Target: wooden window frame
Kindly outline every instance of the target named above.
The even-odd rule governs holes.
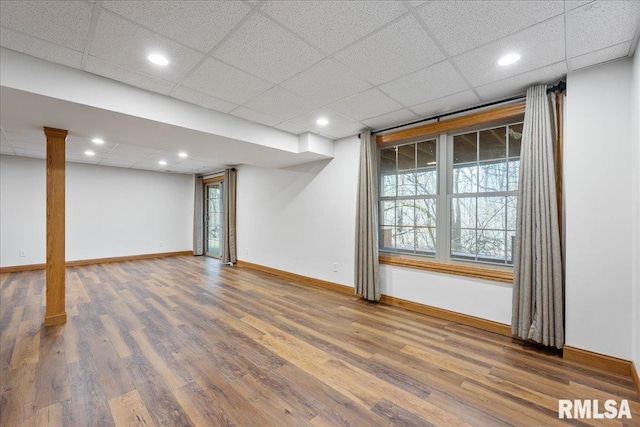
[[[460,133],[486,127],[499,126],[524,119],[525,100],[510,104],[483,110],[438,121],[382,134],[376,136],[376,141],[378,148],[384,148],[404,143],[438,136],[444,133]],[[384,253],[379,255],[379,262],[383,264],[424,270],[508,283],[513,283],[513,268],[488,265],[481,265],[456,261],[444,261],[392,253]]]

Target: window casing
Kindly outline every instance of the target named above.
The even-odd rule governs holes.
[[[522,122],[460,132],[452,131],[406,143],[380,148],[379,247],[382,253],[411,255],[442,261],[466,261],[508,266],[512,264],[512,244],[515,233],[515,216]]]

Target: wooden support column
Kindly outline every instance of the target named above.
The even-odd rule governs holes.
[[[65,164],[66,160],[65,151],[66,137],[69,131],[44,127],[44,132],[47,138],[46,157],[46,194],[47,199],[46,214],[46,308],[44,326],[50,326],[65,323],[67,319],[65,304]]]

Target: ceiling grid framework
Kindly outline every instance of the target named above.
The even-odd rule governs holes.
[[[0,1],[0,46],[9,49],[293,134],[312,132],[330,139],[352,136],[365,127],[378,129],[522,94],[532,84],[553,83],[571,71],[633,55],[640,25],[640,2],[636,1],[339,1],[227,1],[207,2],[185,1]],[[135,147],[135,142],[110,141],[109,150],[92,146],[88,138],[78,138],[76,151],[70,143],[69,157],[75,161],[125,167],[170,170],[182,173],[201,173],[212,163],[226,164],[239,159],[177,158],[177,153]],[[15,131],[3,120],[1,154],[43,157],[44,139]],[[167,55],[171,64],[163,69],[146,62],[146,56],[153,50]],[[494,63],[501,55],[516,50],[523,58],[512,66],[501,68]],[[160,157],[170,159],[166,168],[153,163]],[[81,148],[91,146],[96,155],[87,158]],[[315,122],[321,115],[330,121],[324,127]]]

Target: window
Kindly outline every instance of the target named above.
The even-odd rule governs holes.
[[[438,190],[437,161],[437,143],[436,139],[384,149],[380,153],[381,187],[380,210],[380,229],[381,248],[387,250],[432,255],[436,252],[436,210]]]
[[[379,199],[380,247],[381,252],[412,254],[443,261],[455,260],[511,265],[514,234],[522,122],[470,132],[459,133],[451,132],[414,142],[380,148],[380,195]]]

